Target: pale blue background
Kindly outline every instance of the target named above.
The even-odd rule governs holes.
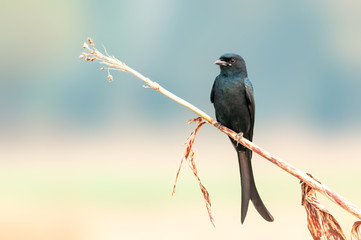
[[[99,65],[86,63],[77,59],[83,41],[90,35],[101,50],[103,43],[109,52],[144,74],[213,115],[213,109],[209,101],[210,87],[219,70],[212,64],[223,52],[235,52],[243,56],[247,63],[250,78],[255,86],[257,109],[257,124],[266,125],[269,119],[277,120],[292,117],[321,128],[339,130],[358,127],[361,117],[360,102],[361,76],[360,18],[358,1],[343,3],[332,1],[309,1],[303,2],[271,1],[157,1],[106,1],[48,2],[37,1],[5,4],[2,8],[2,20],[1,106],[0,130],[5,131],[17,131],[36,122],[55,127],[74,127],[73,131],[101,128],[103,123],[111,119],[131,122],[134,118],[145,117],[151,122],[161,124],[188,113],[187,109],[182,109],[159,95],[139,88],[142,83],[126,74],[114,74],[115,83],[109,84],[103,81],[105,73],[97,71]]]

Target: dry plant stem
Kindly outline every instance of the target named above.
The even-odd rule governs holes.
[[[88,49],[89,53],[82,53],[79,58],[85,58],[89,61],[93,61],[96,59],[101,59],[100,63],[108,66],[108,69],[119,70],[131,73],[146,83],[151,88],[165,95],[175,101],[191,110],[235,140],[239,141],[239,143],[260,155],[279,167],[296,177],[324,195],[361,220],[361,210],[353,204],[321,183],[316,181],[303,172],[299,170],[275,156],[243,137],[239,140],[237,133],[223,126],[220,126],[218,122],[202,111],[193,105],[170,92],[162,87],[157,83],[152,81],[149,79],[112,56],[105,56],[95,48],[92,40],[88,38],[88,43],[92,46],[90,47],[85,43],[82,48]]]

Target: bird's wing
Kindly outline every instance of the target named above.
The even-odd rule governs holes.
[[[244,80],[246,92],[246,96],[248,104],[249,113],[250,113],[251,122],[250,135],[250,139],[248,140],[252,141],[253,136],[253,132],[255,117],[255,108],[254,93],[252,84],[248,78],[245,78]]]
[[[210,99],[211,103],[214,103],[214,91],[215,83],[217,78],[216,78],[213,84],[211,92]]]

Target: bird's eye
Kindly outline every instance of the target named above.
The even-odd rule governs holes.
[[[234,63],[235,61],[235,59],[233,57],[231,60],[230,58],[230,63]]]

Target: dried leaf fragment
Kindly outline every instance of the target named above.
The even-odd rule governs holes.
[[[184,160],[188,162],[191,169],[194,175],[197,179],[199,183],[200,189],[203,195],[205,201],[208,214],[211,222],[214,227],[215,227],[215,221],[212,215],[211,210],[211,203],[207,189],[203,186],[199,177],[198,174],[194,159],[194,153],[192,149],[193,144],[197,133],[201,126],[206,123],[201,117],[199,117],[186,121],[189,123],[198,122],[198,126],[196,128],[191,134],[187,140],[186,144],[186,148],[184,153],[184,157],[181,160],[181,162],[177,172],[175,182],[173,188],[172,195],[174,195],[179,174]]]
[[[198,120],[199,124],[197,127],[191,134],[187,140],[186,145],[186,147],[183,158],[181,160],[180,165],[177,172],[175,182],[173,188],[172,195],[174,195],[175,191],[176,185],[178,178],[183,162],[184,158],[185,159],[188,161],[190,157],[193,158],[194,152],[193,154],[192,148],[195,138],[195,136],[199,129],[205,122],[200,125],[199,118],[197,118],[189,120],[186,122],[190,124]]]
[[[301,184],[302,188],[302,205],[304,206],[307,213],[307,220],[308,228],[314,240],[322,240],[326,239],[335,240],[347,240],[338,222],[322,204],[317,200],[316,191],[309,186],[304,182]],[[313,178],[309,173],[308,175]]]
[[[361,221],[358,221],[354,223],[352,227],[351,234],[351,240],[361,240],[361,230],[360,225],[361,227]]]

